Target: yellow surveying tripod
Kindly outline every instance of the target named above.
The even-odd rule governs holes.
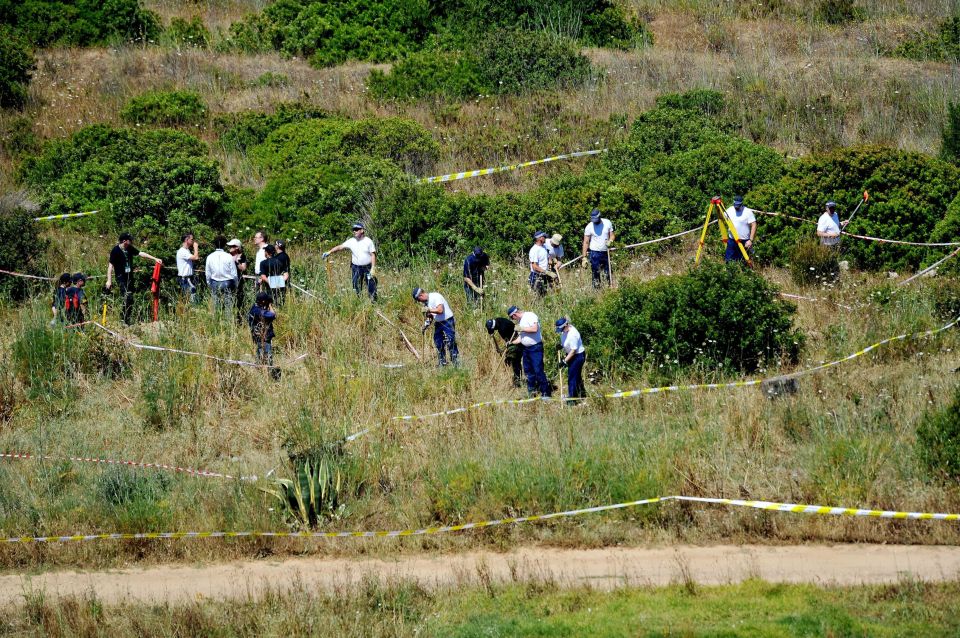
[[[701,255],[706,239],[708,227],[711,222],[711,218],[715,210],[717,211],[717,220],[721,235],[721,239],[725,244],[729,236],[734,239],[747,264],[753,268],[753,263],[746,249],[741,241],[733,224],[727,217],[725,213],[725,207],[720,196],[715,196],[711,200],[706,212],[706,216],[695,258],[695,264],[699,263]]]

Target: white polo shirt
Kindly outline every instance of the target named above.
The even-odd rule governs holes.
[[[566,354],[575,353],[579,354],[585,351],[580,333],[575,327],[571,326],[562,334],[562,346]]]
[[[529,252],[529,261],[531,264],[530,271],[534,271],[532,264],[536,264],[545,271],[548,269],[548,252],[545,247],[534,243]]]
[[[431,310],[441,305],[444,307],[444,312],[438,315],[434,315],[435,321],[440,322],[453,318],[452,310],[449,304],[443,295],[437,292],[432,292],[428,294],[427,305]]]
[[[176,263],[179,277],[189,277],[194,275],[193,252],[182,246],[176,251]]]
[[[590,238],[589,245],[589,250],[594,251],[607,251],[609,247],[610,237],[613,232],[613,226],[611,220],[602,217],[600,221],[597,225],[592,222],[588,223],[584,231],[584,236]]]
[[[527,347],[542,343],[542,336],[539,324],[538,316],[532,312],[526,311],[522,315],[517,324],[520,335],[520,344]],[[521,332],[524,329],[534,326],[538,326],[536,333]]]
[[[754,211],[747,207],[743,207],[738,215],[735,207],[731,206],[725,212],[726,218],[732,223],[741,242],[744,242],[750,239],[750,225],[757,222]],[[728,232],[728,237],[733,238]]]
[[[266,258],[265,247],[262,247],[257,250],[255,257],[255,268],[254,270],[255,274],[259,276],[261,274],[261,264]]]
[[[375,246],[372,240],[365,236],[358,241],[354,236],[343,243],[342,247],[351,251],[352,254],[351,263],[358,266],[366,266],[372,264],[372,254],[376,252]]]
[[[831,214],[825,211],[818,220],[817,227],[818,232],[838,233],[837,237],[820,237],[821,243],[829,246],[838,244],[840,241],[840,223],[838,215],[835,213]]]

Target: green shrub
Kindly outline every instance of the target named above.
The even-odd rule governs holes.
[[[252,85],[260,87],[277,88],[289,86],[291,83],[290,78],[286,74],[267,71],[258,76],[258,77]]]
[[[103,470],[96,482],[96,490],[98,497],[108,505],[116,507],[123,507],[138,501],[158,501],[166,497],[170,484],[170,480],[167,474],[159,472],[138,470],[125,467],[114,467]]]
[[[517,94],[544,89],[571,87],[583,82],[589,77],[591,70],[589,60],[579,53],[571,41],[541,32],[504,29],[492,32],[482,39],[477,48],[477,55],[482,82],[493,89],[496,94]]]
[[[607,293],[600,299],[580,302],[571,316],[588,343],[593,361],[629,370],[649,366],[660,376],[669,376],[687,368],[751,373],[763,366],[778,363],[781,359],[796,362],[805,338],[792,325],[791,315],[796,308],[779,298],[777,289],[758,274],[737,264],[727,265],[706,261],[686,274],[666,276],[647,282],[622,278],[619,289]]]
[[[917,454],[920,464],[932,475],[950,480],[960,479],[960,390],[957,390],[951,403],[947,406],[935,411],[928,411],[921,419],[917,427]]]
[[[195,419],[197,410],[201,409],[204,398],[201,382],[204,372],[203,363],[195,359],[183,358],[158,359],[148,366],[141,378],[140,397],[142,402],[141,411],[145,424],[151,428],[159,430],[178,427]]]
[[[113,374],[112,366],[105,365],[111,359],[101,338],[75,330],[65,330],[60,326],[48,327],[44,320],[41,325],[28,327],[19,332],[11,348],[11,362],[15,376],[26,389],[28,398],[50,401],[64,399],[71,395],[76,380],[83,374]]]
[[[960,61],[960,16],[955,16],[945,20],[939,24],[936,32],[921,31],[913,37],[902,43],[893,51],[891,55],[917,60],[927,60],[956,63]]]
[[[33,128],[33,122],[30,118],[23,116],[18,116],[5,121],[0,126],[0,149],[10,158],[17,159],[38,153],[41,147],[40,140]]]
[[[32,72],[36,65],[35,58],[25,42],[11,29],[0,24],[0,108],[22,108],[27,100],[29,84]]]
[[[0,233],[7,233],[3,236],[16,239],[0,244],[0,269],[34,275],[43,275],[45,270],[43,262],[50,242],[42,236],[40,227],[38,222],[33,221],[34,214],[18,206],[7,198],[1,198],[0,203]],[[0,279],[0,295],[17,300],[22,300],[30,294],[32,283],[22,278],[4,277]]]
[[[294,523],[295,527],[312,528],[328,520],[338,518],[343,514],[344,508],[343,502],[344,478],[336,462],[328,453],[324,455],[304,458],[293,461],[293,477],[289,479],[285,478],[277,478],[273,480],[274,487],[260,489],[279,500],[286,518]]]
[[[790,268],[793,281],[797,284],[803,286],[830,284],[836,281],[839,274],[839,262],[836,250],[823,245],[817,240],[808,238],[798,242],[790,256]]]
[[[785,213],[816,221],[828,200],[837,201],[839,218],[846,219],[861,200],[864,189],[870,192],[870,201],[862,207],[848,229],[853,233],[918,242],[934,241],[960,220],[946,212],[956,196],[960,168],[925,155],[880,147],[857,147],[839,150],[825,155],[805,158],[789,163],[781,180],[754,188],[748,197],[748,206],[762,210]],[[868,270],[893,270],[916,269],[928,256],[928,250],[923,248],[844,239],[844,256],[860,268]],[[758,230],[757,257],[783,265],[791,249],[801,237],[811,237],[815,231],[815,226],[777,217],[764,217]]]
[[[20,33],[23,38],[38,47],[57,46],[89,46],[109,43],[114,40],[129,41],[147,41],[155,39],[160,32],[159,20],[156,14],[141,7],[139,0],[1,0],[0,5],[0,20]]]
[[[225,149],[243,152],[252,147],[264,142],[270,133],[286,124],[314,119],[320,119],[332,116],[329,112],[305,103],[292,102],[278,104],[273,113],[257,112],[252,111],[240,113],[221,114],[214,118],[214,128],[219,135],[220,143]]]
[[[128,101],[120,113],[121,118],[128,123],[166,125],[176,125],[199,124],[205,120],[208,110],[198,93],[191,91],[151,91],[135,97]]]
[[[190,20],[174,16],[169,26],[163,32],[163,40],[176,47],[189,47],[205,49],[209,44],[211,37],[210,33],[199,17],[195,16]]]
[[[694,89],[681,93],[663,94],[657,97],[655,103],[657,109],[670,109],[696,112],[707,117],[718,118],[722,115],[726,107],[726,100],[721,92],[710,89]]]
[[[483,82],[476,57],[465,53],[444,51],[434,49],[411,54],[400,60],[386,73],[378,69],[372,69],[367,83],[372,96],[381,100],[391,99],[408,100],[426,97],[445,97],[455,99],[460,99],[493,92],[493,88]]]
[[[937,317],[945,321],[957,319],[960,315],[960,280],[954,276],[940,276],[927,284],[933,303],[934,311]]]
[[[851,22],[864,20],[866,16],[864,10],[856,6],[855,0],[819,0],[816,12],[818,18],[824,22],[835,25],[841,25]]]
[[[948,104],[947,121],[943,129],[940,156],[942,160],[950,162],[956,165],[960,165],[960,103],[952,103]]]

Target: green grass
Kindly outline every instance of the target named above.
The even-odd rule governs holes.
[[[283,636],[287,635],[500,637],[629,636],[659,637],[670,636],[710,637],[729,636],[812,637],[956,635],[960,625],[955,613],[960,593],[957,583],[930,584],[907,580],[892,585],[840,588],[773,584],[752,580],[739,585],[690,589],[681,585],[661,588],[625,588],[610,593],[581,588],[566,590],[551,583],[472,586],[453,591],[428,591],[413,585],[382,585],[374,581],[328,594],[308,591],[301,585],[285,592],[272,592],[235,601],[201,601],[186,603],[104,605],[93,592],[83,597],[49,600],[39,593],[28,594],[24,605],[9,606],[0,623],[0,633],[20,635],[164,635]]]

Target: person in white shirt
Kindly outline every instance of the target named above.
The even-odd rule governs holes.
[[[206,282],[211,291],[215,310],[220,311],[232,309],[238,276],[234,257],[224,250],[227,242],[224,236],[217,236],[214,241],[215,251],[207,257],[205,265]]]
[[[322,258],[327,259],[330,255],[345,249],[350,250],[352,255],[351,260],[352,285],[357,294],[360,295],[365,279],[368,295],[372,301],[377,301],[376,258],[376,249],[372,240],[365,236],[365,225],[357,220],[352,227],[354,236],[343,243],[322,254]]]
[[[424,331],[432,320],[434,327],[434,343],[438,353],[439,365],[443,366],[447,365],[446,352],[449,351],[451,361],[455,367],[459,365],[459,354],[456,342],[456,332],[454,316],[449,304],[443,295],[437,292],[428,293],[420,288],[415,288],[412,294],[415,301],[424,304],[424,313],[429,317],[424,326]]]
[[[585,360],[585,350],[580,333],[570,322],[569,318],[563,317],[556,321],[555,326],[556,332],[560,334],[561,346],[565,355],[560,364],[561,368],[568,367],[568,395],[567,402],[571,403],[580,398],[587,397],[582,377],[582,371]]]
[[[753,210],[744,206],[742,196],[734,196],[733,205],[725,210],[725,217],[734,228],[741,244],[748,254],[752,256],[753,248],[757,225],[756,218]],[[728,232],[727,243],[725,255],[725,262],[736,261],[744,261],[744,256],[732,234]]]
[[[267,236],[264,231],[260,230],[255,233],[253,240],[257,248],[255,256],[255,262],[254,273],[258,280],[260,275],[262,274],[261,267],[262,262],[267,258],[265,247],[268,245]]]
[[[532,312],[520,310],[517,306],[511,306],[507,312],[510,319],[517,322],[516,331],[517,336],[509,343],[521,345],[523,349],[522,361],[527,383],[528,394],[532,396],[539,392],[542,397],[551,397],[551,387],[544,371],[544,352],[538,316]]]
[[[556,274],[550,271],[549,266],[549,253],[545,247],[546,239],[546,233],[542,231],[537,231],[534,236],[535,241],[529,252],[530,271],[529,278],[529,284],[531,288],[540,297],[544,296],[546,290],[547,282],[556,278]]]
[[[598,290],[602,284],[602,278],[606,277],[608,287],[611,283],[611,268],[609,258],[610,247],[615,238],[615,234],[612,222],[606,218],[602,218],[600,210],[595,208],[591,213],[591,222],[585,227],[582,248],[583,267],[586,269],[588,262],[592,270],[593,287]]]
[[[819,217],[817,225],[817,235],[820,239],[822,245],[833,247],[840,246],[842,228],[846,226],[846,222],[840,222],[836,209],[836,203],[832,201],[826,202],[826,211]]]
[[[194,278],[195,272],[195,263],[199,261],[198,243],[196,242],[192,233],[187,233],[182,236],[182,244],[176,253],[176,264],[178,272],[178,283],[182,293],[188,296],[191,303],[196,302],[196,286]]]
[[[562,235],[555,233],[545,245],[547,249],[550,265],[552,269],[561,263],[564,257],[565,252],[562,243]]]

